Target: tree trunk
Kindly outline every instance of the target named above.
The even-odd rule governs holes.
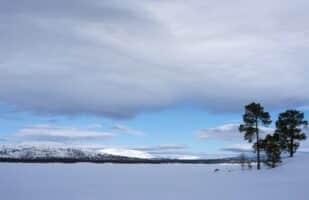
[[[257,170],[260,170],[260,152],[259,139],[259,135],[258,124],[258,120],[256,116],[256,133],[257,147]]]
[[[294,142],[294,138],[292,135],[291,139],[290,148],[290,157],[293,157],[294,153],[294,144],[293,146]]]

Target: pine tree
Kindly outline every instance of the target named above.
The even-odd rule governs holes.
[[[256,142],[257,162],[257,168],[259,171],[260,167],[260,149],[259,140],[260,142],[259,133],[259,125],[263,125],[267,126],[267,125],[271,124],[272,121],[271,121],[269,113],[264,111],[264,108],[259,104],[254,102],[250,104],[245,106],[245,112],[243,116],[244,125],[243,123],[239,127],[239,131],[245,133],[244,135],[244,139],[251,143],[255,138]]]
[[[277,163],[281,162],[281,143],[279,134],[275,133],[276,134],[270,135],[268,134],[264,139],[260,141],[260,146],[261,150],[265,151],[266,155],[265,165],[266,164],[271,167],[274,168],[275,168]]]
[[[308,125],[308,123],[304,118],[304,113],[301,112],[296,110],[287,110],[287,111],[280,114],[278,119],[276,123],[276,133],[278,133],[283,142],[281,143],[282,148],[286,150],[290,155],[290,157],[293,157],[294,153],[295,153],[299,146],[299,141],[304,140],[306,139],[306,135],[302,131],[303,127]]]

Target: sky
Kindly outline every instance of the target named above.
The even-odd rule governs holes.
[[[299,109],[309,116],[309,60],[309,33],[308,14],[309,4],[307,0],[237,1],[194,0],[190,1],[174,0],[117,0],[109,1],[81,0],[51,1],[29,0],[1,0],[0,8],[0,143],[40,143],[110,147],[108,148],[128,148],[154,152],[160,154],[172,154],[192,156],[214,154],[221,154],[248,147],[237,128],[242,118],[243,106],[253,101],[260,102],[271,114],[274,122],[279,113],[287,109]],[[309,149],[309,142],[303,144],[303,150]],[[264,131],[271,132],[272,126]]]

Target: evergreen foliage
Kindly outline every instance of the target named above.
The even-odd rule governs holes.
[[[264,139],[260,141],[260,146],[261,150],[265,151],[266,157],[266,158],[264,161],[266,165],[273,167],[271,168],[275,168],[277,164],[281,162],[281,142],[279,134],[276,133],[272,135],[268,134]]]
[[[304,113],[301,112],[296,110],[288,110],[280,114],[278,119],[276,122],[276,133],[280,136],[281,142],[281,148],[290,153],[290,157],[293,157],[294,153],[295,153],[299,146],[299,141],[304,140],[306,139],[306,135],[302,132],[302,128],[308,125],[308,123],[304,118]]]
[[[259,126],[262,125],[266,126],[272,123],[269,113],[264,111],[264,108],[258,103],[253,103],[255,102],[252,103],[245,106],[245,112],[243,116],[243,118],[244,124],[239,125],[239,130],[240,132],[244,132],[244,139],[251,143],[254,139],[256,142],[257,162],[257,168],[259,171],[260,167],[260,145]]]

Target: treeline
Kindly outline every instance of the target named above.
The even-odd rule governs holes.
[[[243,121],[244,123],[239,126],[239,131],[244,134],[244,139],[251,143],[251,142],[255,141],[253,147],[256,153],[257,167],[259,171],[261,164],[261,152],[265,152],[266,158],[262,161],[273,168],[277,166],[277,164],[281,162],[281,154],[286,151],[291,158],[297,150],[300,145],[300,141],[306,139],[306,135],[302,130],[307,127],[308,123],[304,117],[304,113],[297,110],[288,110],[280,114],[275,124],[275,129],[273,133],[269,133],[263,138],[261,138],[260,129],[261,126],[269,126],[272,122],[271,118],[269,113],[265,111],[263,106],[258,103],[254,103],[254,102],[245,106],[245,112],[243,115]]]
[[[118,156],[109,156],[111,157],[100,158],[102,159],[84,158],[65,158],[61,157],[45,158],[44,157],[40,158],[20,158],[0,157],[0,162],[17,163],[81,163],[85,162],[90,163],[99,163],[103,164],[105,163],[128,164],[224,164],[229,163],[231,164],[240,163],[239,159],[237,158],[207,159],[194,159],[190,160],[174,159],[166,159],[162,158],[156,159],[151,159],[133,158]]]

